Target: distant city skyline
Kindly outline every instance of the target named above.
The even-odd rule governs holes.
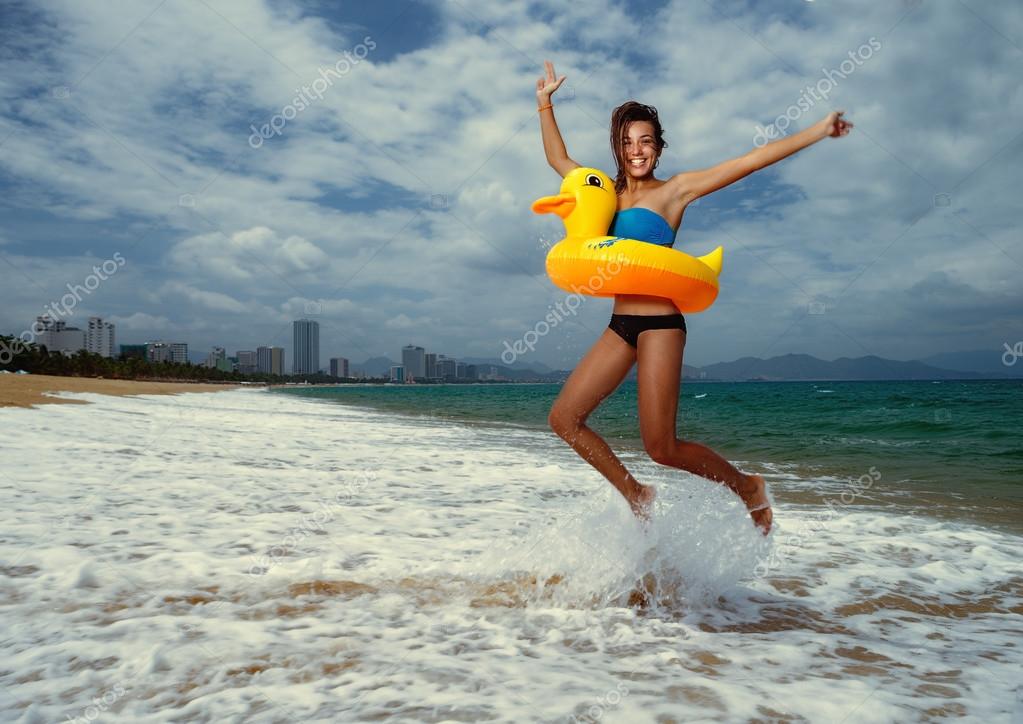
[[[284,347],[259,345],[255,350],[238,349],[229,357],[226,347],[215,345],[205,352],[189,351],[189,342],[152,339],[143,343],[115,343],[117,326],[98,317],[89,317],[86,330],[71,326],[65,321],[42,315],[22,334],[9,333],[15,340],[29,340],[69,355],[83,349],[104,356],[136,356],[153,361],[190,362],[229,371],[236,370],[243,373],[294,374],[285,364],[287,356]],[[503,379],[497,370],[502,367],[532,368],[537,372],[560,369],[519,361],[518,365],[510,365],[500,360],[480,365],[469,364],[442,353],[428,352],[421,346],[407,342],[399,351],[400,365],[391,365],[390,376],[395,376],[398,367],[402,378],[465,379],[469,369],[474,379]],[[1012,344],[1004,343],[1002,350],[952,350],[923,358],[902,361],[918,361],[940,369],[986,374],[1000,377],[1017,375],[1016,360],[1023,357],[1023,341]],[[358,377],[367,373],[363,366],[375,360],[395,361],[390,355],[384,354],[364,359],[360,364],[342,356],[332,356],[325,367],[320,367],[314,372],[339,377]],[[15,351],[0,347],[0,361]],[[738,360],[711,362],[710,367],[738,362]],[[805,353],[787,353],[770,357],[798,356]],[[707,367],[687,363],[687,368]],[[293,324],[311,320],[293,320]]]
[[[255,349],[238,349],[230,356],[226,347],[214,344],[206,353],[192,352],[205,355],[199,362],[190,358],[188,342],[152,339],[142,343],[115,344],[116,326],[98,317],[89,317],[86,330],[71,326],[64,320],[41,314],[30,327],[31,333],[11,336],[31,340],[49,350],[68,355],[84,350],[106,357],[139,356],[153,362],[194,363],[228,372],[235,371],[244,374],[263,373],[283,375],[287,373],[285,349],[275,346],[259,346]],[[352,369],[350,358],[337,356],[329,358],[326,368],[319,366],[319,325],[317,321],[304,318],[293,321],[293,352],[296,363],[290,374],[307,374],[324,373],[339,377],[351,377]],[[460,379],[465,377],[467,369],[474,367],[435,352],[429,353],[421,346],[409,344],[400,350],[402,361],[400,376],[402,380],[449,377]]]
[[[746,358],[703,366],[686,365],[688,378],[741,379],[748,375],[758,378],[798,379],[811,368],[820,379],[883,379],[887,375],[894,379],[924,378],[928,375],[955,380],[957,370],[967,378],[998,378],[1019,377],[1023,370],[1023,364],[1018,371],[1015,364],[1023,357],[1023,340],[1012,345],[1005,343],[1002,350],[980,350],[950,351],[919,360],[902,361],[868,356],[835,358],[834,362],[804,354],[775,355],[766,359]],[[51,350],[68,355],[84,350],[103,356],[138,357],[153,362],[196,363],[228,372],[287,375],[285,349],[274,346],[258,346],[254,351],[239,349],[230,357],[223,346],[213,346],[199,363],[189,359],[188,343],[153,340],[140,344],[119,344],[111,354],[117,327],[97,317],[90,317],[86,330],[68,326],[65,321],[40,315],[33,324],[29,334],[13,335],[14,341],[0,345],[0,362],[6,362],[16,351],[17,344],[30,338]],[[500,370],[508,365],[495,362],[471,364],[408,342],[400,350],[401,364],[390,364],[391,358],[385,355],[367,359],[359,366],[344,357],[330,357],[327,369],[321,368],[315,372],[339,378],[387,377],[396,382],[431,381],[493,380],[498,381],[510,379]],[[548,368],[532,368],[542,375]],[[379,369],[383,359],[391,366]],[[309,330],[309,324],[299,328]],[[369,368],[375,362],[376,370]]]

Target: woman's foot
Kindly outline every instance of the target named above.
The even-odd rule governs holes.
[[[637,483],[635,492],[629,500],[629,503],[635,515],[642,521],[649,521],[653,501],[656,496],[656,489],[650,485],[642,485]]]
[[[751,474],[746,476],[749,484],[747,488],[737,491],[749,510],[755,526],[766,536],[769,532],[772,523],[773,515],[767,493],[766,483],[761,475]]]

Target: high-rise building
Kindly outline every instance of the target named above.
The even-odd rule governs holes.
[[[138,344],[128,345],[120,344],[120,358],[124,360],[131,358],[136,358],[146,360],[148,346],[145,344]]]
[[[220,361],[226,361],[226,352],[224,348],[220,347],[213,347],[211,351],[208,355],[205,364],[206,367],[213,368],[220,368]]]
[[[406,374],[414,378],[425,376],[425,351],[423,347],[414,346],[410,344],[402,348],[402,364],[405,368]]]
[[[424,355],[425,367],[425,377],[430,378],[434,378],[438,376],[436,367],[437,359],[437,353],[427,353]]]
[[[454,359],[449,359],[440,355],[437,360],[437,377],[445,379],[453,379],[456,377],[457,363]]]
[[[179,343],[170,343],[170,361],[177,364],[188,364],[188,356],[187,343]]]
[[[155,341],[147,343],[147,357],[148,361],[156,363],[167,362],[171,362],[171,349],[168,343],[160,341]]]
[[[396,365],[390,367],[390,374],[389,379],[393,382],[405,382],[406,372],[404,365]]]
[[[330,358],[330,375],[339,378],[349,378],[349,361],[347,358],[339,357],[339,358]]]
[[[257,371],[264,374],[281,375],[285,374],[284,355],[285,350],[280,347],[272,347],[262,346],[257,348],[256,352],[257,358]]]
[[[411,377],[423,377],[427,376],[427,351],[419,347],[415,347],[410,345],[401,348],[401,363],[405,370],[405,374]]]
[[[496,380],[503,381],[507,379],[502,374],[500,368],[494,365],[484,364],[477,366],[477,372],[475,376],[476,379],[493,381]]]
[[[271,358],[270,347],[264,346],[258,346],[256,350],[257,362],[257,372],[264,374],[269,374],[271,366]]]
[[[106,357],[114,357],[115,332],[113,324],[104,322],[100,317],[89,317],[86,333],[85,347],[89,352]]]
[[[293,370],[294,374],[316,374],[319,370],[319,323],[312,320],[302,319],[293,322],[293,339],[294,355]]]
[[[168,362],[178,364],[186,364],[188,360],[187,343],[170,343],[162,341],[155,341],[147,343],[147,359],[151,362]]]
[[[38,335],[35,340],[37,344],[45,346],[49,352],[60,352],[65,355],[72,355],[78,351],[86,348],[84,331],[74,327],[67,327],[65,322],[53,319],[46,315],[37,317],[33,330],[38,330]]]
[[[257,355],[256,351],[240,350],[236,354],[237,358],[238,372],[245,374],[251,374],[257,372]]]

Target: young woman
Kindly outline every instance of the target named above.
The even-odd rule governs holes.
[[[711,449],[699,443],[677,438],[676,419],[686,328],[684,317],[669,299],[640,295],[615,295],[612,318],[606,330],[571,373],[549,413],[551,429],[599,471],[622,493],[637,516],[647,518],[655,494],[654,487],[640,484],[623,465],[604,440],[585,423],[589,415],[620,383],[636,362],[640,432],[646,450],[654,462],[679,468],[726,485],[744,501],[756,526],[766,535],[771,528],[772,514],[763,477],[741,472]],[[707,169],[680,173],[662,181],[653,176],[665,144],[656,109],[630,100],[612,111],[611,144],[617,165],[616,187],[618,210],[607,234],[672,246],[686,206],[700,197],[727,186],[822,139],[847,135],[853,124],[841,118],[843,111],[833,112],[814,126]],[[552,63],[545,61],[545,76],[537,79],[536,90],[546,160],[562,177],[580,165],[569,157],[555,120],[551,98],[567,76],[556,77]]]

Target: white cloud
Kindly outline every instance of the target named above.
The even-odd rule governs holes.
[[[248,306],[226,294],[198,289],[180,282],[167,282],[163,287],[161,291],[165,299],[176,301],[186,300],[205,309],[217,312],[223,312],[237,314],[243,314],[250,311]]]
[[[227,281],[243,281],[262,278],[269,272],[276,272],[283,275],[307,272],[324,266],[329,260],[328,256],[313,244],[295,234],[283,239],[265,225],[237,231],[226,237],[220,233],[202,234],[184,239],[169,250],[168,259],[176,270],[194,275],[218,278]]]
[[[429,322],[428,318],[419,317],[414,319],[402,313],[384,321],[384,326],[389,329],[399,330],[422,329]]]
[[[171,327],[172,323],[167,317],[161,316],[156,316],[140,312],[137,312],[128,316],[112,315],[105,320],[115,324],[116,329],[120,332],[126,331],[148,331]]]

